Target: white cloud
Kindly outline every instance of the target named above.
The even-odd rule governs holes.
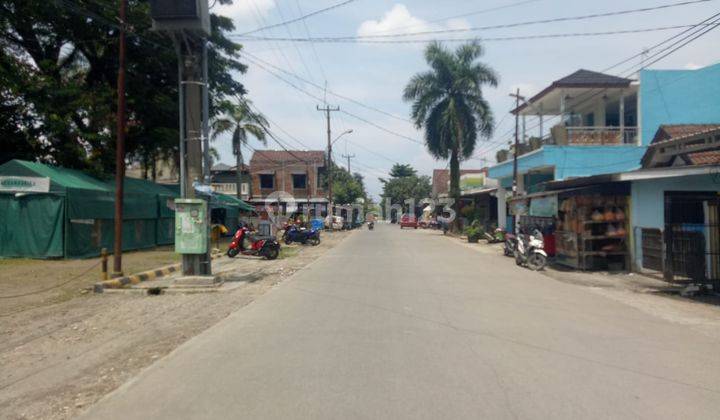
[[[274,9],[276,5],[274,0],[236,0],[230,5],[220,5],[216,6],[217,11],[213,10],[215,13],[232,18],[235,22],[238,30],[251,29],[255,28],[244,28],[239,25],[253,23],[257,26],[258,15],[262,17],[267,17],[270,11]]]
[[[445,29],[466,29],[470,27],[469,23],[463,19],[452,19],[447,21],[445,25],[433,24],[412,15],[408,8],[402,4],[395,4],[392,8],[383,15],[381,19],[375,20],[367,20],[361,23],[357,31],[357,36],[366,36],[381,35],[399,33],[409,33],[435,31]],[[402,37],[403,40],[420,39],[426,39],[429,35],[419,35],[415,37]],[[445,37],[452,37],[452,34],[446,34]]]

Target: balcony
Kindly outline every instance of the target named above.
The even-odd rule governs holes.
[[[633,145],[637,144],[638,136],[638,127],[566,127],[559,125],[552,128],[550,137],[546,139],[545,144],[580,146],[586,145],[591,146],[605,145],[609,146],[618,145]]]

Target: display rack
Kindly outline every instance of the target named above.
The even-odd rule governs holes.
[[[556,262],[574,268],[584,270],[627,270],[628,261],[627,237],[628,233],[626,200],[625,196],[607,196],[595,195],[570,197],[562,201],[558,213],[559,225],[556,234]]]

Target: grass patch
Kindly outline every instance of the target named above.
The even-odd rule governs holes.
[[[292,247],[284,246],[286,247],[281,247],[279,257],[280,259],[289,258],[297,255],[300,251],[299,247]]]

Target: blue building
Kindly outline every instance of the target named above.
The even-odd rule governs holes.
[[[522,119],[522,128],[529,117],[537,122],[538,132],[530,133],[523,128],[520,137],[527,145],[521,148],[517,164],[517,190],[520,195],[534,192],[543,182],[635,170],[641,167],[640,161],[658,129],[663,124],[698,124],[720,122],[720,64],[696,70],[642,70],[638,81],[586,70],[580,70],[555,82],[510,112]],[[488,169],[489,177],[499,180],[498,203],[498,221],[502,225],[507,223],[504,199],[513,187],[513,160],[511,158]]]

